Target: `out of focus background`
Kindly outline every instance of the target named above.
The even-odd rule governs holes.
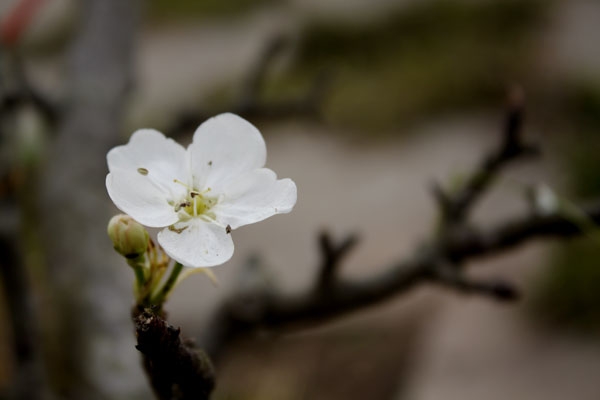
[[[478,205],[473,220],[487,227],[528,210],[527,193],[538,184],[548,185],[564,201],[576,203],[600,196],[600,2],[593,0],[227,0],[144,0],[0,0],[0,268],[0,398],[36,398],[43,392],[57,399],[148,399],[151,395],[138,356],[129,315],[132,302],[133,273],[114,252],[104,230],[109,217],[117,212],[105,192],[106,152],[140,128],[153,127],[186,144],[200,121],[229,110],[245,116],[264,133],[268,150],[267,166],[298,185],[298,202],[293,212],[233,232],[236,250],[231,262],[214,269],[220,284],[216,286],[199,273],[182,283],[167,304],[169,321],[202,344],[213,334],[213,315],[231,294],[247,288],[249,269],[259,283],[292,293],[311,286],[319,261],[317,234],[326,228],[335,238],[357,232],[361,242],[344,262],[341,275],[358,279],[374,274],[410,253],[436,229],[437,210],[430,188],[433,181],[456,185],[501,138],[508,91],[518,85],[526,95],[525,137],[540,144],[544,157],[510,167]],[[274,333],[267,331],[227,343],[215,359],[218,375],[214,400],[366,399],[600,399],[600,241],[593,236],[562,242],[535,242],[468,266],[470,276],[503,278],[518,285],[523,297],[516,303],[503,303],[424,284],[386,303],[316,327]]]

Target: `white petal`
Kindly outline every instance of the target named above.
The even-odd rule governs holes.
[[[193,142],[188,150],[190,152],[191,164],[195,187],[200,190],[208,188],[215,189],[235,178],[242,173],[263,167],[266,161],[266,146],[263,138],[257,128],[247,121],[236,115],[227,113],[219,115],[208,120],[199,126],[194,135]]]
[[[173,229],[166,228],[158,233],[158,241],[168,255],[176,261],[188,267],[210,267],[222,264],[230,259],[233,254],[234,247],[231,235],[227,233],[225,228],[216,224],[205,221],[199,218],[192,218],[190,221],[176,223]]]
[[[290,212],[296,203],[297,197],[297,191],[295,183],[289,179],[277,180],[276,174],[271,170],[263,168],[240,175],[235,181],[231,181],[229,185],[223,189],[219,202],[211,211],[215,213],[217,220],[224,225],[229,225],[234,229],[238,227],[263,220],[275,214]]]
[[[110,150],[107,156],[108,167],[110,172],[122,170],[144,174],[156,184],[169,190],[173,197],[179,197],[185,194],[187,188],[174,182],[175,179],[189,184],[189,164],[185,148],[174,141],[165,137],[162,133],[151,129],[142,129],[133,133],[128,144],[116,147]]]
[[[142,175],[137,172],[132,172],[125,170],[117,170],[108,174],[106,178],[106,185],[108,193],[114,203],[120,210],[129,215],[140,223],[150,227],[162,227],[170,225],[177,221],[178,217],[174,210],[173,206],[169,205],[167,199],[167,195],[161,187],[155,185],[147,176]]]

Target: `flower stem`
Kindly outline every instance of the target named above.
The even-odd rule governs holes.
[[[136,279],[137,289],[139,291],[145,286],[146,282],[146,274],[144,269],[146,260],[145,255],[142,255],[138,257],[127,261],[134,271]]]
[[[138,289],[141,289],[145,284],[145,275],[143,267],[141,265],[137,265],[133,267],[134,270],[137,283]]]
[[[157,305],[162,305],[175,285],[177,281],[179,275],[183,269],[183,265],[177,261],[173,267],[173,268],[169,277],[163,286],[160,290],[152,299],[151,303]]]

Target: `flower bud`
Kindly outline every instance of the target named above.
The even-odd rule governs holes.
[[[109,236],[113,243],[115,250],[122,255],[129,259],[133,259],[143,255],[146,251],[148,246],[149,236],[144,227],[129,216],[124,214],[121,214],[113,216],[109,222],[107,231]]]

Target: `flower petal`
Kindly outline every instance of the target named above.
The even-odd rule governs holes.
[[[173,206],[168,203],[167,196],[163,188],[157,185],[146,176],[127,170],[117,170],[108,174],[106,178],[106,185],[108,193],[114,203],[120,210],[129,215],[140,223],[150,227],[162,227],[170,225],[177,221],[178,217],[174,210]]]
[[[193,217],[190,221],[176,223],[173,228],[164,228],[158,235],[158,241],[165,251],[171,258],[185,266],[192,267],[209,267],[219,265],[224,263],[232,257],[234,248],[233,242],[231,237],[222,226]]]
[[[289,179],[277,180],[276,174],[272,170],[264,168],[242,174],[234,181],[224,188],[218,204],[210,210],[215,214],[218,221],[224,225],[229,225],[234,229],[238,227],[263,220],[275,214],[291,212],[297,200],[297,189],[295,183]]]
[[[142,129],[133,133],[128,144],[116,147],[108,152],[107,159],[109,171],[125,170],[146,176],[156,184],[166,189],[172,198],[184,195],[186,191],[185,187],[174,182],[175,179],[189,184],[189,163],[185,148],[156,130],[148,129]]]
[[[262,136],[256,127],[239,116],[229,113],[225,113],[212,118],[200,125],[194,135],[193,142],[188,149],[190,153],[192,174],[194,175],[194,186],[200,190],[207,188],[215,189],[235,178],[242,173],[263,167],[266,161],[266,146]]]

